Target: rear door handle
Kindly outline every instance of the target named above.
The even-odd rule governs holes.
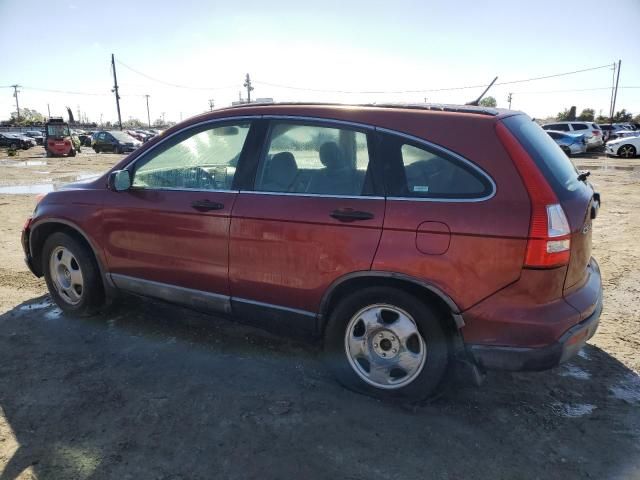
[[[191,203],[191,207],[199,211],[203,211],[220,210],[224,208],[224,204],[207,200],[198,200]]]
[[[369,220],[374,218],[374,214],[369,212],[361,211],[350,209],[338,209],[331,212],[330,215],[331,217],[343,222],[349,222],[356,221]]]

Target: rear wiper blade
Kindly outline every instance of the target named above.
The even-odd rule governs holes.
[[[586,181],[587,177],[590,176],[590,171],[586,170],[587,171],[580,172],[577,178],[580,181]]]

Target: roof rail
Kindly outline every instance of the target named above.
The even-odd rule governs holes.
[[[336,103],[314,102],[251,102],[223,108],[224,109],[240,109],[258,106],[347,106],[381,108],[394,108],[450,112],[479,114],[484,115],[495,116],[499,115],[500,111],[496,109],[488,107],[465,105],[439,104],[415,103],[380,103],[358,104]]]

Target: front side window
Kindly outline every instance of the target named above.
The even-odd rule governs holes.
[[[202,127],[186,134],[162,148],[152,151],[151,156],[143,160],[136,165],[132,183],[133,187],[149,189],[214,190],[227,190],[231,189],[238,161],[250,128],[249,123],[231,125]]]
[[[399,184],[400,190],[396,195],[413,197],[436,198],[477,198],[487,196],[491,191],[491,187],[486,178],[458,159],[435,150],[431,150],[426,147],[408,144],[403,144],[400,148],[404,177],[404,181]]]
[[[360,196],[366,190],[365,186],[369,162],[369,157],[366,134],[353,130],[323,126],[283,123],[273,123],[267,142],[267,149],[260,161],[256,177],[255,190],[268,192]]]

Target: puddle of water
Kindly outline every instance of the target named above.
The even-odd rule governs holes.
[[[26,160],[22,161],[12,160],[0,160],[0,165],[5,166],[21,167],[36,166],[43,166],[47,165],[47,161],[43,160]]]
[[[566,377],[570,377],[583,380],[588,380],[592,375],[588,372],[575,365],[569,364],[565,364],[562,368],[559,373],[560,376]]]
[[[571,418],[575,418],[580,417],[591,414],[598,407],[591,404],[569,404],[556,402],[551,405],[552,410],[555,414],[564,417]]]
[[[56,190],[60,187],[69,183],[92,180],[96,178],[101,174],[89,173],[81,173],[81,174],[58,178],[54,181],[49,180],[48,182],[23,185],[0,186],[0,194],[37,194],[48,193]]]
[[[633,171],[640,171],[640,165],[612,165],[602,164],[600,165],[576,165],[577,170],[587,170],[591,171],[600,170],[610,170]]]
[[[24,305],[20,307],[20,310],[33,310],[47,308],[53,305],[52,304],[49,300],[45,300],[45,301],[37,303],[27,304],[29,305]]]
[[[609,389],[610,392],[613,397],[630,403],[640,403],[640,375],[634,373],[630,373],[625,376],[624,380]]]
[[[13,186],[4,186],[0,187],[0,194],[35,194],[48,193],[55,190],[53,183],[44,183],[42,184],[21,185]]]
[[[53,320],[57,319],[61,317],[63,312],[59,308],[55,308],[55,309],[50,311],[45,314],[45,318],[49,320]]]

